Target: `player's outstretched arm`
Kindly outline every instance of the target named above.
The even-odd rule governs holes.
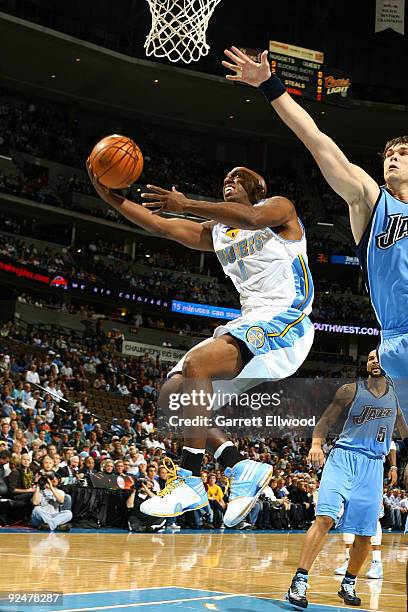
[[[379,188],[377,184],[364,170],[350,162],[341,150],[330,137],[320,131],[312,117],[285,91],[280,91],[271,103],[276,112],[282,120],[308,148],[318,164],[326,180],[336,193],[342,197],[349,205],[352,226],[354,237],[359,240],[371,216],[372,209],[379,195]],[[222,62],[227,69],[231,70],[235,73],[226,76],[228,80],[245,83],[257,87],[269,80],[272,76],[267,56],[268,52],[264,51],[261,56],[259,64],[235,47],[230,50],[225,50],[225,55],[231,60]]]
[[[211,230],[212,226],[211,222],[200,223],[184,219],[168,219],[152,214],[142,206],[123,197],[102,186],[93,175],[88,162],[87,163],[87,168],[90,179],[98,195],[108,204],[129,220],[147,231],[155,234],[178,242],[191,249],[205,251],[213,251],[212,232]]]
[[[285,197],[275,196],[267,199],[263,206],[256,207],[238,202],[211,202],[190,199],[175,189],[168,190],[152,185],[147,185],[150,191],[141,195],[147,201],[143,203],[144,207],[154,209],[154,212],[167,211],[183,214],[190,213],[206,218],[212,221],[241,229],[253,230],[268,227],[277,227],[295,223],[298,227],[296,211],[292,202]]]

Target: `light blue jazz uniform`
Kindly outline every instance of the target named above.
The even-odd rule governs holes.
[[[381,343],[378,349],[378,355],[382,369],[393,380],[401,409],[407,418],[408,412],[408,202],[403,202],[393,197],[385,187],[381,187],[380,194],[373,211],[372,218],[357,248],[357,252],[373,307],[381,329]]]
[[[367,536],[371,536],[377,534],[377,523],[381,507],[383,490],[383,458],[389,453],[398,407],[398,402],[392,383],[388,383],[386,393],[378,398],[370,392],[365,381],[359,381],[356,385],[356,394],[350,406],[347,418],[340,436],[325,465],[319,489],[316,515],[330,516],[336,522],[344,503],[344,512],[337,526],[343,532]]]

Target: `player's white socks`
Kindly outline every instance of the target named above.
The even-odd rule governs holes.
[[[381,563],[381,550],[373,550],[372,553],[372,560],[377,562]]]

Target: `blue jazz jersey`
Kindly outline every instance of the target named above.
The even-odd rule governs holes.
[[[373,215],[357,248],[357,253],[363,273],[365,281],[378,322],[383,330],[392,330],[408,327],[408,204],[393,197],[385,187],[381,187],[379,196],[373,211]]]
[[[344,427],[334,448],[330,454],[324,468],[319,489],[316,515],[329,516],[336,522],[343,505],[344,511],[337,526],[343,532],[367,536],[375,535],[382,501],[383,483],[383,458],[389,451],[398,409],[398,404],[392,383],[387,381],[387,389],[380,398],[372,394],[364,381],[358,381],[355,396],[350,405]]]
[[[372,218],[357,248],[357,252],[365,281],[377,319],[381,327],[381,342],[378,348],[378,356],[381,367],[394,382],[401,409],[407,418],[408,412],[408,202],[402,202],[391,195],[386,187],[381,187],[379,196],[373,211]]]
[[[387,382],[387,389],[381,397],[374,396],[368,388],[366,381],[359,381],[356,385],[356,394],[350,406],[346,420],[341,433],[336,443],[336,447],[360,452],[372,458],[382,458],[389,453],[394,428],[397,415],[398,403],[392,383]]]

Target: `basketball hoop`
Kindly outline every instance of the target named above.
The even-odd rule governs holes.
[[[152,16],[152,25],[144,46],[147,56],[165,57],[173,62],[182,61],[187,64],[193,61],[197,61],[202,57],[208,54],[210,48],[206,41],[206,31],[211,17],[215,8],[221,0],[147,0]]]

